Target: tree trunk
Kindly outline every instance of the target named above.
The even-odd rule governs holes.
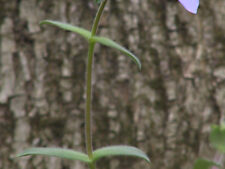
[[[211,124],[218,123],[224,118],[225,108],[225,21],[225,0],[209,1],[201,0],[201,6],[197,16],[187,13],[176,0],[111,0],[107,5],[98,33],[103,36],[110,37],[135,53],[141,59],[143,70],[139,72],[137,66],[124,55],[114,50],[98,45],[95,54],[93,93],[93,143],[95,149],[106,145],[125,144],[139,147],[146,152],[152,161],[151,169],[191,169],[196,157],[207,157],[213,159],[215,151],[209,147],[208,137]],[[15,154],[29,147],[38,147],[42,146],[71,148],[80,151],[85,151],[84,142],[84,102],[85,67],[87,56],[87,42],[78,35],[48,26],[39,27],[39,22],[44,19],[58,20],[80,26],[90,30],[97,8],[93,0],[57,0],[53,1],[37,0],[0,0],[0,124],[0,169],[20,168],[45,169],[81,169],[88,168],[83,163],[38,156],[19,159],[14,158]],[[98,162],[97,168],[114,169],[121,168],[125,169],[144,168],[149,168],[146,162],[122,157],[123,158],[104,159]]]

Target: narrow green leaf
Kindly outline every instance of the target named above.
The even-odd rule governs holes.
[[[78,26],[73,26],[69,24],[57,21],[48,20],[44,20],[40,22],[40,25],[47,24],[55,26],[65,30],[74,32],[86,38],[87,39],[89,39],[91,36],[91,32],[83,28],[77,27]]]
[[[216,125],[212,125],[211,130],[210,137],[210,141],[213,146],[214,147],[220,151],[224,153],[225,153],[225,125],[223,124],[220,126]]]
[[[199,158],[199,159],[196,160],[194,165],[194,169],[209,169],[213,166],[217,166],[217,167],[221,168],[222,166],[213,161],[208,160]]]
[[[132,53],[128,50],[122,46],[115,42],[110,39],[103,37],[97,36],[91,37],[91,32],[83,28],[77,27],[78,26],[73,26],[69,24],[57,21],[48,20],[44,20],[40,22],[40,26],[41,25],[47,24],[55,26],[68,31],[74,32],[80,35],[89,40],[90,39],[94,41],[102,44],[103,45],[114,48],[120,51],[131,58],[138,66],[140,70],[141,68],[141,63],[137,57]]]
[[[142,151],[141,150],[134,147],[128,146],[121,145],[117,146],[111,146],[105,147],[98,149],[93,152],[93,161],[95,161],[103,157],[112,156],[132,156],[144,159],[145,160],[149,163],[150,163],[150,161],[147,155]]]
[[[90,163],[89,157],[86,154],[79,152],[67,149],[57,148],[30,148],[17,155],[17,157],[27,156],[32,155],[42,155],[56,157],[63,158],[71,160],[78,160],[86,163]]]
[[[97,42],[103,45],[114,48],[120,51],[131,58],[138,66],[140,70],[141,68],[141,64],[138,58],[132,53],[128,50],[117,43],[113,41],[110,39],[103,37],[95,36],[90,39],[92,39],[96,42]]]
[[[132,53],[128,50],[117,43],[113,41],[110,39],[103,37],[97,36],[91,37],[91,32],[85,29],[78,27],[70,25],[71,24],[64,23],[57,21],[47,20],[45,20],[40,22],[41,25],[46,24],[52,25],[60,28],[65,30],[74,32],[82,36],[87,39],[90,39],[103,45],[114,48],[120,51],[131,58],[138,66],[140,70],[141,68],[141,64],[138,58]]]

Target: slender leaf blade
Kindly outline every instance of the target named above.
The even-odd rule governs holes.
[[[94,41],[106,46],[116,49],[120,51],[124,54],[128,56],[138,65],[139,69],[141,69],[141,65],[140,61],[137,56],[136,56],[128,50],[122,46],[115,42],[110,39],[109,39],[105,37],[95,36],[90,38],[94,40]]]
[[[223,124],[220,126],[216,125],[212,125],[211,130],[210,137],[210,141],[213,146],[214,147],[220,151],[224,153],[225,153],[225,125]]]
[[[38,148],[31,148],[27,149],[23,152],[17,155],[17,157],[27,156],[32,155],[40,155],[56,157],[72,160],[78,160],[86,163],[90,163],[91,162],[89,158],[86,154],[80,152],[67,149],[57,148],[44,148],[40,147]]]
[[[223,167],[217,163],[213,161],[208,160],[199,158],[199,159],[196,160],[194,165],[194,169],[209,169],[213,166],[216,166],[220,168]]]
[[[120,145],[116,145],[118,146],[111,146],[105,147],[98,149],[93,152],[93,161],[96,161],[101,158],[111,156],[132,156],[137,157],[143,159],[149,163],[150,163],[150,159],[148,157],[144,152],[137,148],[130,146]]]
[[[73,26],[69,24],[57,21],[48,20],[44,20],[40,22],[40,25],[48,24],[51,25],[58,27],[67,31],[75,32],[76,33],[82,36],[87,39],[89,39],[91,36],[91,32],[83,28],[77,27],[78,26]]]

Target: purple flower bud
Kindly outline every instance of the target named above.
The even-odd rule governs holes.
[[[197,14],[197,12],[199,4],[199,0],[179,0],[179,2],[183,5],[186,10],[194,14]]]

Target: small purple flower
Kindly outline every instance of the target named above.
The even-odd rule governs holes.
[[[179,0],[179,2],[183,5],[186,10],[194,14],[197,14],[197,12],[199,4],[199,0]]]

